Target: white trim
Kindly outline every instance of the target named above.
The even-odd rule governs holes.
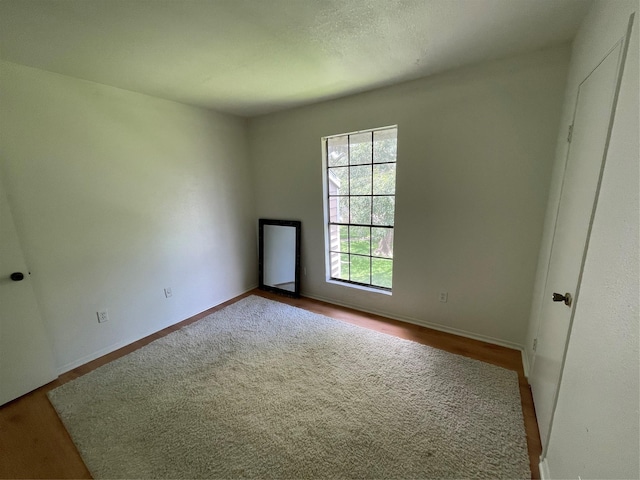
[[[395,130],[396,142],[398,137],[398,124],[385,126],[345,133],[342,133],[321,137],[322,166],[323,204],[324,224],[323,228],[324,232],[325,278],[326,282],[376,293],[382,293],[388,295],[392,294],[390,290],[385,290],[377,288],[373,285],[359,285],[349,282],[340,280],[332,276],[331,259],[331,234],[330,230],[331,212],[329,184],[329,174],[328,155],[327,148],[329,139],[346,136],[350,136],[365,133],[371,133],[388,130]],[[353,167],[349,161],[347,167]],[[393,196],[396,196],[395,187]],[[373,148],[373,135],[371,140]],[[351,197],[351,191],[347,196]],[[352,225],[349,220],[348,225]],[[394,225],[389,226],[393,229]]]
[[[541,480],[547,480],[552,478],[550,473],[549,470],[548,463],[546,458],[540,460],[539,465],[539,471]]]
[[[556,410],[571,338],[572,330],[579,300],[585,266],[587,259],[594,220],[598,207],[600,191],[607,162],[609,158],[609,147],[618,105],[618,101],[634,19],[635,13],[631,13],[626,32],[613,46],[608,52],[586,76],[579,84],[576,96],[572,123],[574,125],[583,85],[602,63],[611,55],[619,49],[616,68],[614,92],[611,101],[609,119],[602,158],[600,162],[599,172],[584,245],[578,276],[574,293],[564,347],[561,360],[560,370],[552,400],[552,405],[546,438],[541,437],[542,447],[542,455],[546,456],[549,440],[552,434]],[[565,173],[563,173],[562,185],[558,202],[556,217],[557,222],[563,198],[563,191],[567,165],[570,159],[571,151],[571,143],[565,157]],[[543,293],[546,292],[549,272],[550,272],[556,233],[554,226],[551,248]],[[542,309],[540,309],[536,338],[540,338]]]
[[[184,319],[166,325],[159,328],[155,328],[139,336],[132,337],[115,343],[78,359],[56,368],[56,372],[58,376],[110,353],[160,331],[173,325],[189,319],[236,297],[255,289],[258,285],[256,284],[238,294],[211,306]]]
[[[393,124],[385,126],[365,129],[354,131],[342,133],[338,133],[330,135],[324,136],[322,138],[323,142],[328,139],[348,135],[356,135],[362,133],[367,133],[371,132],[384,130],[396,128],[397,130],[398,124]]]
[[[134,337],[118,342],[75,360],[57,368],[57,374],[61,375],[67,372],[112,352],[118,349],[126,346],[161,330],[169,326],[168,324],[167,326],[157,329],[152,330],[138,337]]]
[[[524,375],[528,382],[528,380],[530,372],[530,368],[528,356],[525,348],[521,348],[522,362]]]
[[[522,346],[518,344],[501,340],[491,337],[416,319],[411,317],[399,315],[395,315],[388,312],[370,309],[366,309],[357,305],[339,302],[325,297],[309,294],[303,292],[303,296],[325,302],[349,308],[356,309],[360,311],[386,317],[391,319],[421,326],[435,330],[489,343],[521,351],[523,360],[523,367],[525,376],[528,376],[528,362],[526,362],[526,355]],[[71,370],[144,338],[172,325],[180,323],[179,321],[160,328],[154,329],[142,335],[118,342],[104,348],[61,366],[56,369],[58,375],[61,375]],[[236,297],[255,289],[258,285],[253,285],[237,295],[233,296],[180,321],[183,321],[221,304]]]
[[[368,286],[351,283],[332,279],[327,277],[326,283],[342,286],[340,287],[347,287],[362,290],[373,293],[377,293],[386,295],[391,296],[393,291],[376,288],[372,286]]]
[[[435,330],[460,336],[520,351],[525,350],[522,345],[479,334],[417,319],[402,315],[398,315],[383,311],[364,308],[358,305],[340,302],[324,297],[302,292],[302,296],[337,305],[358,310],[364,312],[382,316],[387,318],[421,326]]]

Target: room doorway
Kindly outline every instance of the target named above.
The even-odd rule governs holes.
[[[30,278],[29,270],[25,260],[4,188],[3,179],[0,177],[0,406],[57,378],[52,348],[36,300]]]
[[[569,147],[557,213],[552,246],[540,313],[535,355],[529,380],[531,385],[543,448],[548,444],[552,422],[576,305],[579,300],[580,281],[588,247],[591,226],[596,207],[600,184],[604,168],[617,95],[621,78],[626,38],[622,37],[596,67],[579,85],[572,124],[568,132]]]

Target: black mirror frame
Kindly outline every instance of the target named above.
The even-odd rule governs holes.
[[[290,297],[295,298],[300,298],[300,279],[301,221],[293,220],[286,220],[264,219],[259,219],[259,289],[280,294]],[[270,225],[294,227],[295,231],[295,285],[293,292],[276,287],[264,284],[264,225]]]

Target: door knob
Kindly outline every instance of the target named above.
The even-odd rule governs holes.
[[[553,301],[556,302],[564,302],[566,306],[570,306],[572,302],[572,298],[570,293],[565,293],[565,295],[564,295],[557,293],[553,293]]]
[[[24,274],[20,272],[15,272],[10,275],[11,280],[16,281],[20,281],[24,279]]]

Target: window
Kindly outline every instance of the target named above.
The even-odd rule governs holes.
[[[396,167],[397,147],[397,126],[328,137],[324,139],[325,165],[325,190],[327,277],[332,280],[390,291],[392,286]]]

